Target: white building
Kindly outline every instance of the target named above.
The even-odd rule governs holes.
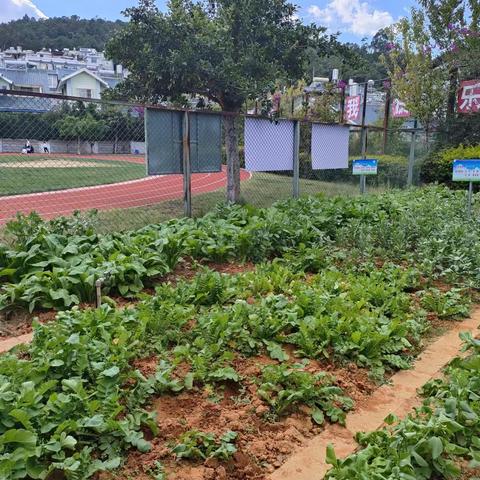
[[[65,95],[99,99],[103,90],[114,87],[126,77],[127,73],[120,65],[114,65],[112,61],[106,59],[103,53],[91,48],[82,48],[78,50],[65,49],[61,52],[44,49],[38,52],[13,47],[0,52],[0,89],[17,90],[38,93],[59,93]]]

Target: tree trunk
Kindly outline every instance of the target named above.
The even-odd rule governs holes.
[[[240,164],[238,144],[238,134],[236,126],[237,117],[232,115],[224,116],[224,119],[227,163],[227,201],[233,203],[238,203],[240,199]]]
[[[452,118],[455,116],[455,109],[457,100],[458,78],[458,68],[452,68],[449,73],[449,88],[447,110],[447,117]]]

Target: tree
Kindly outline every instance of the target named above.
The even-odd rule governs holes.
[[[380,58],[383,52],[382,47],[382,42],[386,34],[384,30],[380,30],[375,36],[370,44],[363,42],[361,45],[353,43],[342,43],[338,42],[335,36],[331,36],[326,52],[321,52],[321,55],[314,49],[309,50],[308,55],[309,60],[308,71],[310,74],[314,72],[316,76],[322,76],[329,77],[333,69],[340,69],[340,78],[347,80],[351,78],[358,82],[364,82],[370,79],[382,79],[386,77],[387,73],[385,67]]]
[[[429,31],[433,42],[440,53],[437,60],[448,68],[449,74],[449,87],[447,112],[450,118],[455,115],[456,94],[458,89],[459,71],[466,77],[478,77],[480,73],[480,66],[477,53],[480,48],[479,26],[480,14],[480,0],[419,0],[429,22]]]
[[[446,93],[445,87],[448,77],[448,69],[443,65],[436,64],[434,49],[430,42],[430,37],[423,12],[412,9],[411,20],[405,18],[390,29],[391,41],[389,48],[389,52],[384,58],[392,83],[393,93],[406,104],[406,108],[418,119],[426,130],[428,139],[428,134],[435,119],[440,118],[443,114],[445,105]]]
[[[123,12],[131,19],[127,26],[117,33],[107,45],[107,54],[126,67],[131,74],[115,91],[119,96],[153,102],[177,98],[184,94],[200,95],[214,101],[225,111],[239,113],[246,100],[255,98],[274,87],[276,79],[291,81],[302,77],[305,68],[306,50],[309,45],[320,49],[326,41],[322,29],[304,25],[295,17],[296,7],[285,0],[171,0],[168,5],[167,13],[160,13],[153,0],[140,0],[138,7],[130,8]],[[227,199],[235,203],[240,197],[240,169],[237,132],[234,115],[226,115],[224,120],[227,154]]]
[[[478,78],[480,74],[480,64],[477,53],[480,49],[480,0],[418,0],[422,9],[412,9],[411,21],[403,20],[390,31],[389,52],[386,57],[391,75],[398,75],[393,80],[393,88],[403,96],[408,108],[420,119],[423,115],[426,128],[435,118],[438,134],[436,138],[437,146],[445,145],[451,141],[453,145],[458,144],[460,131],[465,133],[463,143],[473,142],[477,136],[474,128],[465,128],[467,123],[456,114],[456,100],[460,79]]]
[[[381,29],[374,35],[370,44],[370,48],[374,54],[379,55],[385,54],[388,52],[389,40],[389,33],[387,28]],[[376,61],[379,61],[378,56]]]
[[[81,140],[85,140],[89,142],[91,147],[91,153],[93,153],[93,143],[100,138],[105,133],[106,125],[104,121],[95,119],[91,114],[88,114],[83,117],[79,117],[71,115],[66,116],[56,122],[56,127],[58,130],[61,138],[68,140],[77,139],[77,153],[81,155]]]

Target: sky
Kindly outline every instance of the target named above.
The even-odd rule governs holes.
[[[327,27],[329,32],[334,33],[341,30],[343,40],[359,42],[363,37],[371,37],[376,31],[397,21],[400,17],[408,15],[409,9],[417,2],[413,0],[292,0],[300,6],[299,15],[307,24],[313,22]],[[136,0],[0,0],[0,22],[8,21],[26,14],[41,17],[64,16],[77,15],[83,18],[97,17],[111,19],[122,19],[121,11],[128,7],[136,4]],[[157,0],[159,7],[164,9],[166,0]]]

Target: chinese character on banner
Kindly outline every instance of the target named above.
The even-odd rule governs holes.
[[[360,116],[361,96],[359,95],[357,96],[347,96],[345,99],[345,120],[348,122],[353,121],[357,121]]]
[[[403,118],[410,117],[410,113],[405,107],[405,103],[397,99],[394,99],[392,106],[392,114],[394,118]]]
[[[461,82],[461,83],[458,95],[458,113],[473,113],[480,112],[480,80],[470,80]]]

